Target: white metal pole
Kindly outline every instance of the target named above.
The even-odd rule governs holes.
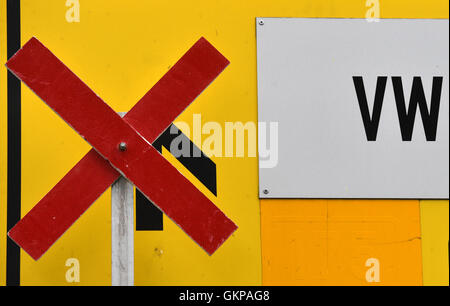
[[[120,177],[112,186],[111,204],[112,216],[112,286],[134,286],[134,189],[132,184],[124,177]]]

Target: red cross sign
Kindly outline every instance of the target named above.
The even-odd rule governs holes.
[[[122,118],[102,100],[40,42],[35,38],[31,38],[7,63],[7,68],[22,81],[90,144],[94,148],[7,234],[35,260],[39,259],[53,244],[95,201],[100,195],[122,175],[131,182],[209,254],[213,254],[238,227],[188,180],[175,169],[151,144],[200,93],[223,71],[230,62],[202,37],[153,88]]]

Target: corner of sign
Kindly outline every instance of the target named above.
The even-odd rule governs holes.
[[[8,69],[10,69],[8,65],[8,63],[12,61],[20,52],[22,50],[26,47],[31,44],[35,44],[44,45],[36,38],[38,37],[32,36],[20,49],[15,52],[15,54],[10,57],[5,64],[5,67]]]
[[[11,233],[14,228],[9,231],[8,231],[7,235],[11,240],[12,241],[27,254],[35,261],[37,261],[42,257],[43,253],[39,254],[38,257],[35,253],[34,255],[21,246],[20,245],[11,235]]]
[[[224,245],[226,241],[230,239],[239,228],[234,222],[230,220],[233,225],[233,228],[230,232],[227,237],[222,240],[214,249],[207,250],[204,248],[203,248],[207,254],[211,257]]]
[[[23,48],[28,45],[31,44],[38,44],[43,45],[43,44],[36,36],[32,36],[22,48]]]
[[[255,22],[258,29],[265,24],[265,19],[267,18],[261,17],[256,17],[256,18]]]
[[[203,44],[201,43],[206,44],[204,43],[209,44],[211,43],[203,36],[203,35],[197,40],[196,44]]]

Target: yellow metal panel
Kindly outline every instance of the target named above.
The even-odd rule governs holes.
[[[440,18],[449,19],[449,1],[443,0],[437,0],[427,1],[419,0],[405,1],[401,0],[387,1],[380,1],[381,13],[381,18]]]
[[[419,201],[395,201],[323,200],[262,200],[262,212],[263,285],[422,285],[422,279],[420,239]],[[365,265],[374,259],[379,265],[379,282],[369,282],[377,279],[365,277],[371,267]]]
[[[429,286],[449,286],[449,256],[448,252],[449,244],[449,201],[422,201],[420,205],[421,209],[422,241],[423,267],[423,273],[424,285]]]
[[[68,23],[65,18],[67,8],[62,0],[22,0],[22,44],[35,35],[41,40],[97,93],[117,111],[127,111],[169,68],[200,36],[206,36],[232,63],[227,69],[179,119],[191,123],[193,113],[201,113],[203,121],[217,121],[223,125],[226,121],[257,121],[255,16],[303,17],[364,17],[366,13],[365,0],[306,0],[302,1],[282,0],[222,0],[170,1],[164,0],[142,1],[98,0],[81,1],[81,23]],[[257,181],[258,168],[256,158],[214,158],[218,169],[218,197],[213,200],[241,227],[214,257],[208,258],[169,221],[165,219],[165,232],[136,232],[136,284],[261,284],[260,214]],[[26,213],[88,150],[89,146],[27,89],[23,87],[22,190],[22,214]],[[65,285],[66,261],[69,257],[80,259],[81,285],[95,284],[110,285],[110,195],[108,191],[55,245],[40,261],[35,262],[22,252],[22,285]],[[395,1],[381,1],[381,17],[448,18],[448,0],[399,0]],[[0,64],[1,102],[0,123],[1,127],[0,184],[0,283],[4,282],[6,190],[6,106],[5,67]],[[0,59],[5,63],[5,14],[6,0],[0,0],[1,8]],[[415,272],[421,266],[411,265],[409,274]],[[308,269],[314,273],[315,269],[312,264]]]

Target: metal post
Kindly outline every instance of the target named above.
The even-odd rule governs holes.
[[[112,186],[111,206],[112,214],[112,286],[134,286],[134,193],[134,189],[132,184],[124,177],[120,177]]]

